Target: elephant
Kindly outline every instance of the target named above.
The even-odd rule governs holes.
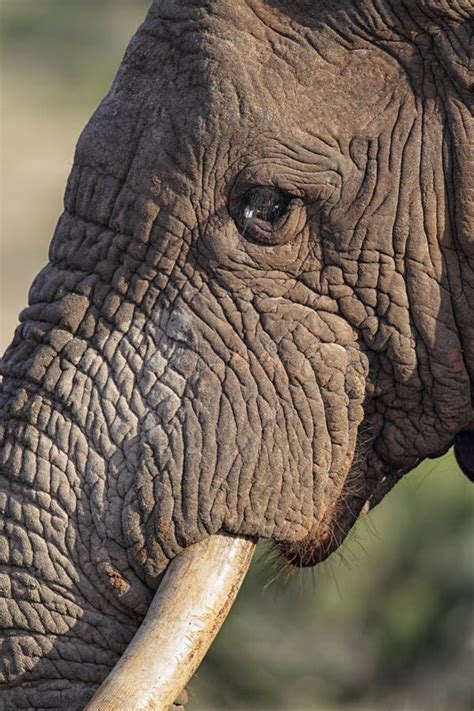
[[[186,684],[192,667],[158,702],[100,705],[102,684],[119,660],[150,659],[150,610],[167,638],[194,609],[216,606],[211,628],[233,600],[257,541],[268,541],[292,567],[315,566],[340,547],[354,523],[420,462],[454,448],[459,467],[474,480],[474,247],[470,149],[473,134],[469,44],[472,34],[472,3],[464,0],[155,0],[130,44],[110,90],[80,136],[48,262],[35,279],[12,342],[2,359],[0,487],[1,709],[165,708]],[[178,599],[183,606],[171,621],[162,613]]]

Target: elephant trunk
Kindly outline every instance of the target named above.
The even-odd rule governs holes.
[[[42,680],[41,694],[56,702],[58,694],[76,704],[87,703],[116,660],[121,659],[87,708],[92,709],[164,709],[171,705],[199,665],[229,611],[247,571],[256,545],[248,539],[217,534],[186,549],[165,566],[149,588],[124,557],[118,493],[126,470],[121,452],[128,440],[123,435],[120,448],[113,445],[128,417],[117,408],[109,429],[97,406],[84,408],[78,393],[102,392],[98,378],[87,368],[87,342],[77,336],[59,341],[62,332],[48,321],[43,308],[43,320],[33,319],[31,307],[3,364],[4,378],[2,397],[4,437],[0,463],[12,484],[8,494],[7,529],[10,542],[4,562],[13,569],[12,578],[28,585],[28,598],[19,584],[12,587],[10,607],[21,604],[25,621],[20,632],[28,632],[28,643],[17,656],[18,668],[7,670],[3,680],[18,706],[31,703],[28,689],[20,688],[27,669],[36,681]],[[49,605],[53,605],[52,628],[34,627],[39,606],[48,620]],[[79,297],[67,293],[56,308],[76,305]],[[41,660],[36,663],[30,650],[43,643]],[[55,677],[56,655],[60,657],[61,687]],[[123,656],[119,658],[149,607],[144,620]],[[95,349],[91,364],[101,363],[103,354]],[[21,639],[12,632],[8,644],[19,646]],[[14,620],[4,626],[15,628],[19,624]],[[152,589],[159,585],[158,591],[152,601]],[[34,598],[41,589],[41,603]],[[19,537],[24,524],[26,535]],[[33,548],[35,557],[27,556]],[[36,490],[30,483],[36,479]]]
[[[87,706],[86,711],[109,711],[132,707],[135,711],[147,710],[166,711],[185,686],[198,667],[222,625],[233,603],[249,567],[256,546],[252,541],[221,535],[214,535],[186,550],[172,561],[142,624],[118,663]]]

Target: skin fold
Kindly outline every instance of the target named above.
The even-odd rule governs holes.
[[[125,648],[143,618],[167,565],[181,550],[219,531],[273,541],[293,565],[313,565],[331,554],[363,511],[375,505],[400,478],[424,458],[438,455],[454,443],[459,466],[473,477],[474,259],[469,149],[473,132],[468,66],[471,26],[469,2],[441,0],[278,1],[265,0],[156,0],[130,45],[112,87],[80,137],[48,263],[33,282],[16,334],[2,361],[0,485],[0,547],[1,709],[82,709]]]

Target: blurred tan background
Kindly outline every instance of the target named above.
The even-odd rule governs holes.
[[[291,574],[281,565],[268,562],[268,549],[262,548],[228,621],[192,684],[190,711],[466,711],[473,708],[473,665],[474,631],[472,602],[474,587],[474,489],[459,471],[451,454],[435,462],[428,462],[406,478],[370,516],[359,523],[340,553],[315,570]],[[47,259],[47,248],[62,205],[62,195],[78,134],[109,86],[129,38],[145,14],[147,0],[0,0],[2,71],[1,98],[1,230],[0,339],[1,351],[10,342],[20,309],[26,305],[28,285]]]

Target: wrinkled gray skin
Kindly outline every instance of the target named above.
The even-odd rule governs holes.
[[[371,508],[402,475],[423,459],[446,450],[461,430],[456,452],[462,467],[472,474],[472,385],[474,370],[474,238],[470,232],[469,161],[468,0],[345,0],[318,2],[266,0],[157,0],[128,50],[112,88],[80,138],[61,216],[50,250],[49,263],[33,283],[21,323],[3,361],[2,419],[4,431],[0,504],[2,508],[1,577],[3,643],[1,709],[81,709],[122,652],[143,617],[168,562],[185,547],[219,530],[275,541],[294,565],[313,565],[338,546],[364,506]],[[248,219],[249,188],[275,186],[286,205],[275,218]]]

